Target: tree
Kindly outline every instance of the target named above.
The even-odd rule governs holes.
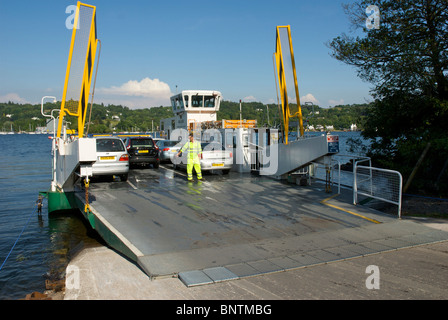
[[[409,93],[430,95],[443,100],[448,100],[448,80],[446,74],[448,70],[448,0],[416,0],[412,1],[402,0],[362,0],[354,4],[345,6],[346,13],[348,14],[353,26],[363,30],[365,37],[350,37],[345,34],[334,39],[330,44],[333,53],[333,57],[357,68],[360,77],[375,84],[375,92],[380,99],[386,97],[397,91],[403,91]],[[380,11],[380,22],[379,29],[368,29],[366,23],[366,8],[376,4]]]
[[[408,176],[414,165],[416,160],[427,144],[431,142],[431,148],[420,171],[420,180],[415,186],[440,191],[442,184],[435,185],[431,181],[446,181],[448,177],[444,164],[448,158],[448,141],[446,137],[446,128],[448,124],[448,0],[362,0],[344,7],[354,28],[360,29],[363,36],[348,36],[344,34],[332,40],[329,44],[333,57],[356,68],[361,78],[373,84],[372,94],[375,100],[366,120],[364,136],[372,140],[371,155],[382,163],[401,171],[404,177]],[[380,12],[378,29],[370,29],[367,21],[366,9],[371,5],[376,5]]]

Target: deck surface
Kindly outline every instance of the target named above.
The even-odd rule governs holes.
[[[323,187],[316,184],[304,187],[282,182],[266,177],[232,172],[228,175],[214,174],[204,174],[205,181],[189,183],[186,179],[185,171],[176,171],[168,164],[155,169],[149,168],[131,170],[128,182],[114,181],[93,181],[90,185],[90,204],[94,214],[99,215],[135,254],[138,258],[137,262],[150,277],[177,275],[188,286],[193,286],[297,268],[423,244],[447,240],[448,232],[436,230],[364,207],[351,205],[351,191],[343,189],[340,195],[326,193]],[[83,200],[84,194],[79,191],[79,198]]]

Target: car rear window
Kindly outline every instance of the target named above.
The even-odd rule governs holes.
[[[221,150],[225,150],[224,146],[218,143],[201,143],[202,150],[205,151]]]
[[[170,147],[174,146],[180,142],[177,141],[165,141],[164,144],[165,147]]]
[[[131,139],[131,147],[154,147],[154,144],[152,139]]]
[[[97,152],[114,152],[125,151],[123,143],[118,139],[97,139],[96,142],[97,148]]]

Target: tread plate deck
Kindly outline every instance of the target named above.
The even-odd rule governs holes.
[[[120,238],[137,257],[137,262],[150,277],[177,275],[187,286],[191,286],[292,269],[433,242],[448,240],[448,232],[438,231],[410,221],[401,220],[368,208],[353,206],[349,210],[382,223],[376,224],[370,221],[326,205],[321,201],[331,196],[316,186],[300,187],[264,177],[238,173],[205,175],[206,182],[187,183],[183,171],[175,171],[166,165],[156,169],[132,170],[127,182],[91,182],[89,200],[93,213],[108,223],[109,232],[118,233]],[[330,201],[343,207],[350,203],[351,192],[344,190]],[[78,198],[84,201],[84,191],[79,191]]]

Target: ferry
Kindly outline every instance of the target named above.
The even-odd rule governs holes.
[[[315,164],[322,165],[328,173],[333,166],[333,157],[339,153],[338,137],[325,134],[309,137],[304,135],[300,107],[296,110],[289,110],[287,89],[291,84],[285,83],[283,58],[293,58],[289,25],[277,27],[277,45],[275,55],[277,77],[281,100],[279,106],[283,116],[283,129],[258,128],[254,122],[241,119],[215,120],[223,97],[219,90],[185,90],[170,98],[174,117],[161,121],[163,135],[172,140],[186,139],[189,132],[193,132],[200,140],[220,142],[234,153],[234,164],[229,174],[212,174],[205,176],[205,180],[187,184],[185,172],[173,169],[170,163],[155,169],[130,170],[127,181],[102,181],[91,183],[92,165],[97,161],[96,138],[84,136],[84,127],[88,106],[90,88],[94,82],[96,52],[100,49],[100,43],[96,36],[96,7],[78,2],[78,11],[75,20],[80,19],[79,29],[74,27],[59,118],[43,110],[43,100],[55,97],[43,97],[41,113],[56,125],[52,139],[52,182],[48,194],[48,213],[54,215],[66,210],[79,210],[93,229],[97,231],[107,244],[137,264],[151,278],[178,277],[187,287],[210,284],[371,254],[400,247],[448,239],[446,233],[435,233],[419,225],[352,203],[353,195],[352,190],[340,189],[335,194],[331,188],[331,176],[326,175],[325,184],[308,183]],[[63,120],[66,115],[75,116],[79,122],[77,135],[68,136]],[[288,124],[290,120],[300,124],[300,131],[295,140],[289,140]],[[71,81],[71,74],[83,74],[82,83]],[[283,56],[280,43],[290,43],[290,50]],[[293,89],[299,102],[296,78]],[[73,50],[76,46],[87,50]],[[420,237],[407,237],[411,234]]]

